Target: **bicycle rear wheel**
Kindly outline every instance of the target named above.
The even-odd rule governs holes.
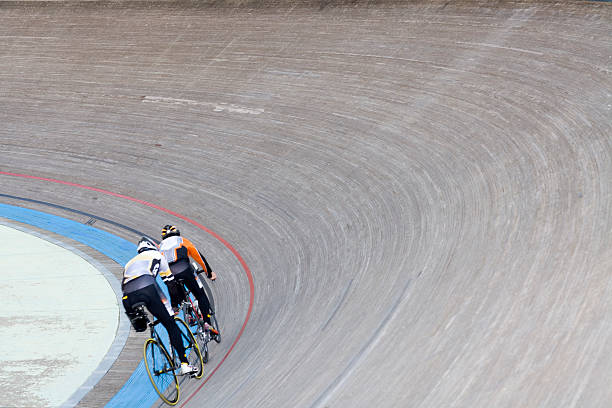
[[[201,347],[202,357],[203,355],[203,360],[204,364],[207,364],[209,360],[209,356],[208,345],[206,341]]]
[[[175,320],[180,330],[183,343],[187,356],[190,365],[194,366],[198,370],[194,376],[197,379],[201,379],[204,373],[203,364],[203,357],[199,346],[188,325],[179,317],[175,315]]]
[[[166,350],[153,338],[149,338],[145,343],[144,348],[144,361],[148,376],[156,392],[165,403],[170,405],[174,405],[178,402],[179,396],[179,386],[172,361]]]
[[[199,315],[198,316],[199,311],[196,311],[190,303],[185,309],[185,321],[190,328],[199,345],[201,350],[204,348],[207,342],[204,324]],[[207,356],[203,354],[205,364],[207,361]]]

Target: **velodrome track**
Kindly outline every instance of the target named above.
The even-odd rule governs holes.
[[[140,232],[157,237],[162,224],[173,223],[202,248],[219,276],[212,288],[224,331],[224,341],[213,349],[207,383],[190,381],[183,385],[181,403],[191,407],[612,407],[612,142],[612,4],[603,2],[351,1],[339,2],[229,1],[68,3],[0,2],[0,201],[87,222],[134,242]],[[104,406],[128,376],[140,356],[143,337],[132,333],[120,361],[79,406]],[[215,236],[177,215],[207,227]]]

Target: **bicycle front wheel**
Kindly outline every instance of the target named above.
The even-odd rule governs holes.
[[[212,314],[209,314],[211,323],[213,327],[218,333],[217,335],[212,336],[212,338],[216,341],[214,342],[220,343],[221,341],[221,334],[218,322],[214,313],[210,313]]]
[[[171,405],[175,405],[179,399],[179,384],[174,370],[175,368],[173,363],[165,348],[160,345],[155,339],[150,338],[145,342],[144,349],[144,361],[148,376],[156,392],[165,403]]]
[[[188,325],[179,317],[175,315],[175,320],[180,330],[183,343],[189,364],[197,368],[197,373],[193,376],[197,379],[202,378],[204,373],[203,364],[203,357],[199,346]]]

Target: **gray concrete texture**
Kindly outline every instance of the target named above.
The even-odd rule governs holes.
[[[128,195],[168,208],[207,226],[232,244],[243,256],[255,279],[254,309],[244,333],[226,360],[200,390],[195,380],[184,384],[182,400],[190,407],[612,407],[612,239],[611,200],[612,160],[612,6],[601,2],[452,1],[310,1],[207,1],[203,2],[0,3],[0,171],[60,179]],[[42,200],[90,212],[156,236],[164,223],[175,223],[204,251],[220,278],[213,286],[225,341],[211,350],[214,369],[240,330],[248,309],[249,284],[238,261],[224,245],[200,229],[152,208],[90,190],[0,174],[3,193]],[[81,406],[101,404],[113,391],[101,384]],[[134,241],[137,235],[115,231]]]

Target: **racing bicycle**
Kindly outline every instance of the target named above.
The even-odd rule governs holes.
[[[209,355],[208,343],[213,340],[219,344],[221,341],[221,335],[218,323],[213,309],[212,304],[208,313],[211,325],[218,333],[211,336],[211,333],[205,330],[204,318],[200,309],[197,301],[186,286],[181,282],[179,282],[178,288],[183,299],[179,308],[183,313],[184,318],[187,325],[198,342],[203,356],[204,363],[208,363]]]
[[[150,329],[150,338],[145,341],[143,353],[146,370],[149,378],[156,392],[165,403],[171,405],[177,404],[180,396],[180,390],[177,372],[180,368],[181,364],[178,354],[171,345],[166,347],[156,327],[161,321],[155,320],[151,322],[145,310],[145,302],[138,302],[132,308],[137,316],[133,319],[140,319],[140,327],[144,326],[142,331],[146,330],[147,324]],[[175,322],[179,328],[189,363],[198,370],[190,375],[197,379],[202,378],[204,373],[203,364],[203,359],[200,348],[189,327],[181,317],[175,316]]]

